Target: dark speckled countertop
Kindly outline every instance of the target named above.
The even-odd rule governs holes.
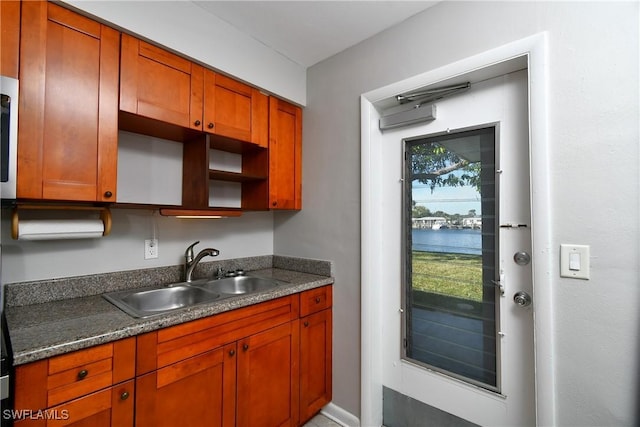
[[[286,284],[261,292],[236,296],[143,319],[131,317],[107,301],[100,295],[91,295],[27,305],[9,306],[5,309],[6,319],[12,348],[14,365],[20,365],[49,357],[132,336],[265,301],[289,295],[333,283],[333,277],[329,275],[314,274],[287,269],[300,266],[295,262],[285,258],[284,262],[273,262],[274,266],[287,268],[266,268],[248,271],[247,275],[273,278]],[[330,268],[318,272],[330,274]],[[310,268],[300,268],[309,272]]]

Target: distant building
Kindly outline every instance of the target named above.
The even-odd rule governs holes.
[[[442,217],[423,217],[419,218],[412,218],[412,227],[420,229],[434,229],[435,225],[437,230],[442,225],[447,223],[446,218]]]
[[[482,218],[480,217],[473,217],[469,218],[463,218],[462,220],[462,224],[463,228],[467,228],[480,229],[482,226]]]

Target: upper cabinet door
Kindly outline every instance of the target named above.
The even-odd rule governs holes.
[[[269,204],[271,209],[293,209],[300,210],[302,206],[301,196],[302,180],[301,168],[302,158],[302,110],[298,107],[270,96],[269,103]]]
[[[268,144],[268,97],[257,90],[247,85],[209,70],[205,70],[204,75],[204,130],[210,133],[242,141],[250,142],[266,148]]]
[[[22,29],[20,49],[20,80],[17,194],[18,198],[57,200],[112,202],[116,200],[118,82],[119,64],[119,32],[51,3],[45,2],[22,2]]]
[[[20,1],[0,1],[0,8],[0,75],[14,78],[18,78],[18,72],[20,21]]]
[[[121,62],[120,104],[120,110],[196,130],[202,130],[203,76],[203,68],[186,59],[125,34],[122,37]]]

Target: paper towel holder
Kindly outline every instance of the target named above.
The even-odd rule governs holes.
[[[106,236],[110,234],[112,223],[112,217],[109,208],[105,207],[81,206],[46,205],[24,205],[22,204],[15,207],[12,214],[11,223],[11,235],[14,240],[19,239],[19,210],[54,210],[77,211],[95,211],[100,213],[100,218],[104,225],[104,230],[102,236]]]

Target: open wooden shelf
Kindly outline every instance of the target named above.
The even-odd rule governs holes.
[[[209,169],[209,179],[214,180],[226,181],[231,182],[249,182],[265,180],[268,178],[266,175],[259,175],[247,173],[230,172],[226,171],[215,170]]]

